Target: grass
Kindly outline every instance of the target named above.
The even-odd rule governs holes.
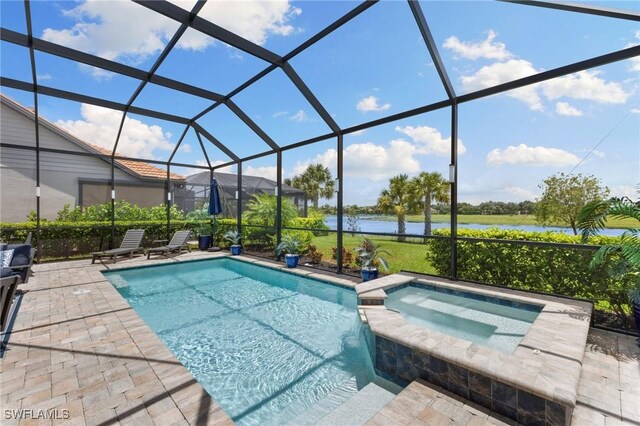
[[[435,269],[425,259],[427,248],[424,244],[407,242],[401,243],[397,241],[392,237],[372,237],[371,240],[382,247],[382,249],[388,251],[390,255],[383,255],[388,262],[390,269],[386,273],[396,273],[402,270],[434,274],[436,273]],[[323,255],[323,260],[332,261],[332,248],[337,246],[336,235],[332,233],[327,236],[315,237],[312,242]],[[345,249],[352,250],[360,244],[364,238],[360,236],[352,236],[346,233],[342,236]]]
[[[540,225],[536,221],[534,215],[458,215],[458,224],[464,224],[505,225]],[[624,219],[608,219],[606,226],[608,228],[632,228],[638,225],[636,220],[631,218]],[[450,215],[432,215],[432,222],[437,223],[448,223],[450,220]],[[424,215],[406,215],[406,221],[411,222],[424,222]],[[385,215],[383,216],[375,216],[375,220],[394,221],[398,220],[392,215]],[[554,223],[550,226],[567,227],[567,224]]]

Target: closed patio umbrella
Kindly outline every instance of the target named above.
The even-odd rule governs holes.
[[[214,178],[211,183],[210,190],[210,198],[208,212],[211,215],[217,215],[222,213],[223,209],[222,210],[221,200],[218,188],[217,180]]]

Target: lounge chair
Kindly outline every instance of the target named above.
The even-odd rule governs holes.
[[[27,283],[31,273],[31,268],[34,261],[36,250],[29,244],[15,244],[5,245],[7,244],[0,246],[0,250],[13,250],[11,261],[8,267],[2,267],[0,277],[19,276],[22,283]]]
[[[8,317],[14,298],[18,286],[21,282],[21,278],[17,275],[5,276],[7,277],[0,278],[0,331],[4,332],[8,323]]]
[[[129,258],[132,258],[134,253],[144,252],[144,250],[141,246],[145,231],[144,229],[131,229],[127,231],[119,248],[98,252],[92,253],[92,265],[96,259],[100,259],[104,257],[108,257],[112,259],[115,264],[119,255],[129,255]]]
[[[173,236],[171,240],[167,245],[148,249],[147,252],[148,260],[151,254],[158,254],[163,255],[167,257],[171,254],[177,252],[179,255],[184,250],[188,250],[190,253],[191,249],[187,243],[192,231],[186,230],[184,231],[177,231]]]

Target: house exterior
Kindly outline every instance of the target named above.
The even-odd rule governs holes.
[[[183,210],[190,211],[201,206],[209,197],[211,175],[209,171],[191,175],[186,178],[184,205],[179,205]],[[237,203],[236,193],[238,189],[236,174],[214,172],[213,176],[217,180],[225,217],[237,217]],[[276,195],[277,182],[267,178],[242,174],[242,197],[243,211],[247,210],[246,205],[255,194],[265,194]],[[290,198],[300,211],[306,216],[307,200],[305,192],[297,188],[282,184],[282,196]]]
[[[39,139],[41,148],[73,152],[78,155],[40,151],[41,218],[56,219],[58,211],[68,204],[73,207],[105,203],[111,200],[111,159],[92,157],[87,154],[111,154],[111,152],[77,138],[53,123],[39,116]],[[0,222],[25,222],[30,211],[36,210],[36,151],[18,147],[35,147],[35,115],[33,111],[0,94]],[[114,166],[114,176],[117,200],[124,200],[145,207],[163,204],[167,199],[166,170],[144,162],[116,160]],[[171,173],[172,192],[184,195],[185,176]],[[171,198],[178,201],[178,197]]]

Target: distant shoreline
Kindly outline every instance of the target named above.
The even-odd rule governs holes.
[[[458,223],[463,224],[500,225],[530,225],[534,226],[539,224],[533,215],[462,215],[457,215]],[[608,221],[606,227],[612,229],[619,229],[630,228],[636,225],[633,220],[619,220],[613,219]],[[363,215],[359,216],[360,220],[397,221],[396,216],[390,215]],[[450,215],[432,215],[432,223],[445,223],[450,222]],[[406,222],[414,222],[423,223],[425,218],[421,215],[407,215],[405,218]],[[565,224],[551,223],[547,226],[570,228]]]

